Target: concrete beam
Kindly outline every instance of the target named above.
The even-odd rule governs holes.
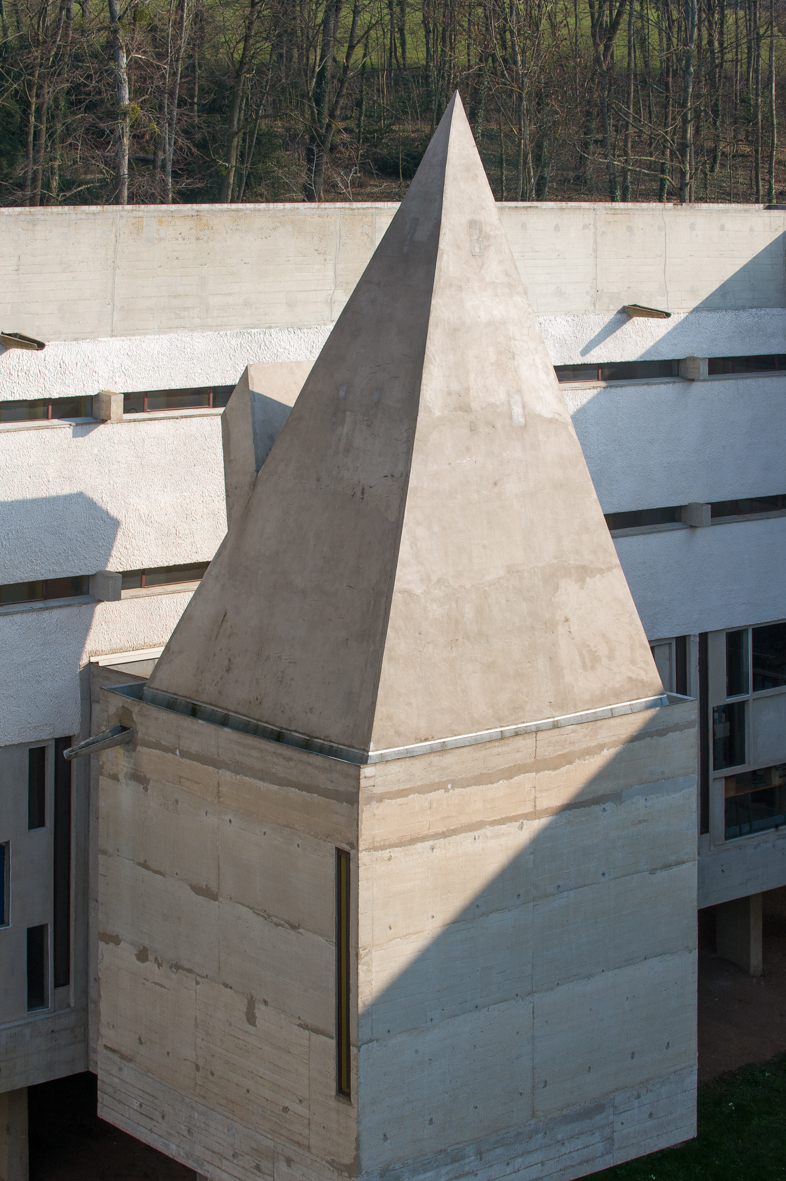
[[[124,406],[124,394],[108,391],[100,391],[93,399],[93,417],[103,422],[119,422],[123,420]]]
[[[698,380],[705,380],[708,376],[708,358],[689,356],[680,360],[679,365],[679,374],[682,378],[693,381]]]
[[[761,976],[763,971],[762,940],[762,893],[757,893],[719,905],[716,910],[716,950],[718,955],[737,964],[754,977]]]
[[[29,1174],[28,1163],[28,1126],[27,1087],[0,1094],[0,1181],[28,1181]]]

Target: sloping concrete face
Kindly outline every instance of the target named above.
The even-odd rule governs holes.
[[[443,118],[407,195],[326,344],[237,521],[186,611],[151,679],[151,687],[363,752],[437,740],[652,696],[662,689],[581,452],[502,228],[457,95]]]
[[[228,527],[241,512],[248,500],[257,476],[281,430],[311,368],[311,361],[248,365],[221,416],[222,443]]]

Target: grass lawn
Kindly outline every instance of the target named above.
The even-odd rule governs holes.
[[[698,1137],[692,1141],[595,1174],[594,1178],[606,1181],[786,1181],[786,1053],[760,1066],[745,1066],[702,1086],[698,1093]]]

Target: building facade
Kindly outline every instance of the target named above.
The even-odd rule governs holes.
[[[2,329],[45,341],[42,352],[8,347],[0,357],[0,438],[5,526],[0,569],[0,641],[5,673],[0,723],[2,924],[0,928],[0,1090],[16,1097],[29,1085],[95,1066],[97,799],[88,759],[66,764],[62,751],[90,735],[97,683],[148,674],[226,531],[221,435],[221,409],[247,364],[314,360],[395,211],[393,205],[4,210]],[[666,690],[699,699],[699,906],[721,906],[719,935],[732,956],[756,971],[755,930],[760,892],[786,884],[786,605],[782,596],[786,491],[780,443],[785,412],[786,214],[760,208],[507,204],[499,212],[564,393],[609,527]]]

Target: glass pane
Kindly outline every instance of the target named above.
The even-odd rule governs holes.
[[[45,779],[46,763],[46,746],[30,748],[28,752],[28,829],[32,830],[46,827],[46,783]]]
[[[8,584],[0,587],[0,605],[13,604],[31,601],[44,600],[44,581],[32,581],[16,584]]]
[[[27,929],[27,1010],[31,1011],[48,1007],[48,929],[46,924]]]
[[[64,578],[46,580],[44,587],[44,598],[48,600],[80,596],[88,594],[88,580],[86,576],[77,576]]]
[[[711,505],[711,517],[722,517],[737,516],[737,500],[728,500],[730,501],[713,502]]]
[[[748,629],[744,629],[726,633],[726,697],[740,696],[749,692],[748,643]]]
[[[145,397],[144,393],[126,393],[124,396],[124,414],[139,413],[144,413],[144,401]]]
[[[601,366],[601,376],[604,381],[629,381],[678,376],[679,370],[679,362],[675,360],[665,360],[663,361],[640,361],[620,363],[612,363]]]
[[[9,847],[7,842],[0,845],[0,926],[8,926],[8,885]]]
[[[737,502],[737,511],[738,515],[746,515],[778,511],[780,507],[780,496],[743,499]]]
[[[605,381],[612,381],[635,380],[639,378],[639,365],[635,362],[628,362],[626,363],[607,364],[600,367],[600,371],[601,379]]]
[[[727,840],[781,826],[786,822],[786,765],[779,765],[725,778],[725,836]]]
[[[738,765],[745,763],[745,701],[713,707],[713,761],[715,770]]]
[[[555,370],[559,382],[598,381],[598,372],[599,370],[597,365],[576,365],[574,366],[555,366]]]
[[[0,403],[0,422],[8,422],[25,421],[29,420],[30,416],[29,408],[31,403],[24,401],[18,402],[6,402]]]
[[[145,573],[145,583],[146,587],[196,581],[201,580],[207,568],[208,563],[180,565],[153,569],[148,569]]]
[[[187,390],[155,391],[147,393],[147,408],[149,412],[179,409],[200,408],[209,406],[210,394],[209,389],[191,389]]]
[[[679,520],[680,510],[679,506],[672,506],[657,509],[643,510],[640,515],[641,517],[641,525],[646,526],[673,523]]]
[[[734,358],[736,372],[740,373],[751,372],[759,372],[775,370],[778,367],[776,355],[760,355],[758,356],[747,356]]]
[[[680,505],[660,508],[608,514],[605,518],[610,530],[647,527],[657,525],[679,522],[680,518]]]
[[[52,403],[52,419],[72,419],[92,416],[92,399],[84,397],[54,399]]]
[[[753,692],[755,692],[786,685],[786,623],[778,623],[752,629]]]
[[[121,578],[121,591],[141,588],[143,584],[143,570],[123,572]]]
[[[734,372],[733,358],[708,358],[708,375],[730,374]]]
[[[213,407],[226,407],[234,388],[233,386],[218,386],[213,388]]]

